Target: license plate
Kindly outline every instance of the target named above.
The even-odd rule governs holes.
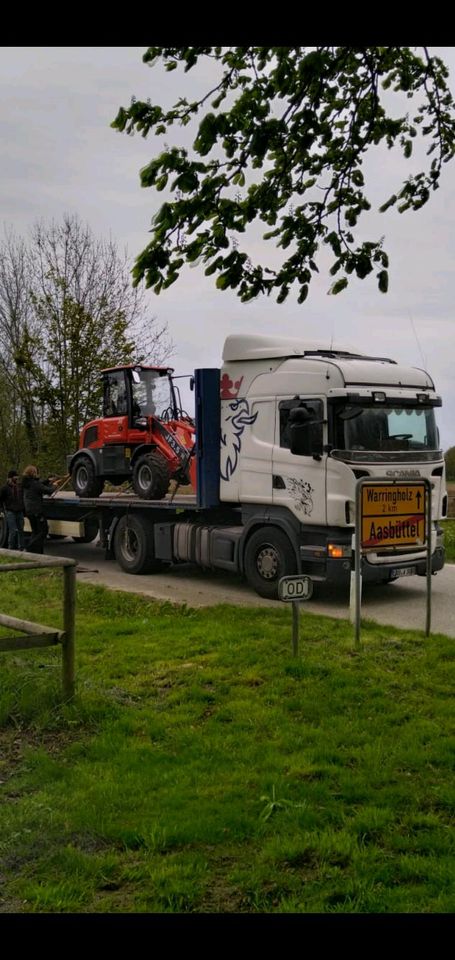
[[[395,568],[390,571],[393,578],[416,575],[416,568],[414,565],[413,567],[401,568]]]

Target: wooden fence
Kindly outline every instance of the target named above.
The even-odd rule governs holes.
[[[64,700],[73,699],[75,686],[74,669],[75,639],[76,579],[76,561],[72,559],[39,555],[31,553],[5,549],[0,549],[0,574],[16,571],[54,567],[63,567],[63,630],[10,616],[0,613],[0,625],[21,632],[22,636],[0,637],[0,652],[62,644],[62,687]],[[1,563],[2,556],[13,562]]]

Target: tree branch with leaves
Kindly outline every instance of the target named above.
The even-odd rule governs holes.
[[[291,47],[149,47],[142,60],[150,65],[160,61],[168,72],[184,67],[185,73],[210,60],[222,74],[205,95],[191,102],[182,96],[171,109],[133,99],[128,109],[121,107],[111,127],[119,131],[161,137],[173,126],[197,125],[191,152],[184,146],[166,146],[140,172],[142,186],[169,191],[170,198],[162,204],[153,221],[152,239],[136,260],[132,275],[137,286],[142,280],[158,294],[177,280],[185,263],[203,262],[206,276],[215,275],[217,288],[233,288],[244,303],[261,294],[273,294],[280,303],[296,288],[299,304],[305,300],[324,247],[332,255],[330,274],[341,274],[328,292],[337,293],[347,286],[351,273],[362,279],[374,271],[380,291],[387,292],[389,260],[381,238],[364,241],[358,235],[359,218],[371,208],[362,167],[367,154],[375,145],[398,146],[409,161],[416,141],[424,142],[429,159],[424,170],[410,175],[379,208],[382,213],[395,205],[400,213],[421,208],[438,187],[443,164],[453,158],[455,146],[454,102],[447,83],[448,71],[441,59],[430,55],[426,48],[393,47],[319,47],[315,48]],[[237,237],[257,222],[268,228],[262,236],[284,251],[280,265],[252,264],[245,239],[243,250]],[[389,105],[389,91],[400,95],[403,102],[412,101],[413,111],[394,116]]]

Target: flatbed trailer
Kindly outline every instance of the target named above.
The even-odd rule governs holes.
[[[43,511],[48,521],[51,535],[71,535],[78,542],[91,542],[99,534],[101,544],[108,556],[113,557],[126,572],[137,574],[157,572],[173,562],[193,562],[207,568],[217,567],[228,570],[237,570],[238,559],[236,549],[243,529],[239,509],[222,507],[217,509],[198,506],[196,497],[190,495],[170,496],[158,501],[144,500],[133,495],[103,494],[97,498],[80,498],[74,495],[59,494],[44,500]]]
[[[97,498],[80,498],[73,494],[58,494],[43,501],[43,513],[48,521],[50,537],[70,536],[77,542],[92,542],[98,535],[107,557],[114,558],[125,571],[132,574],[157,573],[172,562],[193,562],[208,569],[215,567],[232,571],[238,570],[238,545],[243,529],[239,509],[205,509],[197,505],[195,496],[176,496],[157,501],[147,501],[131,495],[104,494]],[[0,547],[6,540],[6,523],[0,526]]]

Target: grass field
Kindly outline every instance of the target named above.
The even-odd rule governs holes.
[[[57,650],[1,654],[0,735],[0,868],[3,884],[0,912],[319,913],[450,913],[455,907],[453,844],[453,640],[364,623],[362,652],[354,654],[352,628],[347,623],[302,612],[299,658],[291,657],[291,610],[283,605],[270,610],[223,607],[194,610],[83,585],[78,585],[77,700],[71,705],[60,705],[60,656]],[[1,611],[30,619],[45,599],[47,624],[60,624],[60,572],[9,574]]]

